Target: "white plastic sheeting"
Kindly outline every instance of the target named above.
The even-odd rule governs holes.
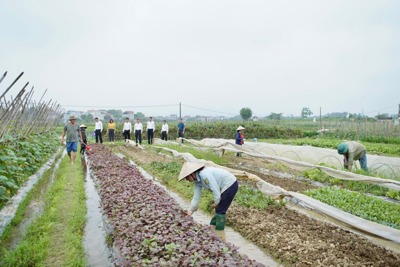
[[[310,209],[316,210],[361,231],[389,240],[400,243],[400,231],[396,229],[383,225],[363,219],[326,204],[302,194],[285,190],[278,186],[275,186],[266,182],[255,175],[242,171],[220,166],[210,161],[203,160],[199,160],[189,153],[180,153],[174,150],[160,147],[165,150],[170,151],[174,156],[183,158],[187,161],[194,162],[203,162],[208,166],[217,166],[226,169],[234,175],[240,177],[250,179],[256,182],[258,188],[267,195],[275,197],[290,197],[295,199]],[[200,141],[192,140],[186,140],[196,145],[207,146],[213,147],[216,151],[220,150],[222,154],[227,151],[246,153],[250,156],[254,156],[264,158],[273,161],[277,161],[297,167],[304,168],[319,168],[335,177],[350,180],[357,180],[387,186],[399,190],[400,186],[400,182],[393,180],[381,179],[332,169],[305,162],[302,162],[278,156],[265,155],[259,152],[254,147],[246,146],[239,146],[225,140],[217,139],[205,139]]]
[[[391,179],[384,179],[338,170],[324,166],[316,165],[320,163],[325,163],[331,166],[341,167],[342,157],[335,150],[318,148],[309,146],[289,146],[264,143],[250,143],[241,146],[235,144],[231,141],[222,139],[204,139],[200,141],[187,140],[196,145],[212,147],[216,151],[221,151],[222,155],[226,151],[237,152],[241,152],[253,157],[262,158],[266,159],[272,162],[279,162],[296,169],[303,170],[311,168],[317,168],[331,176],[340,179],[362,181],[378,185],[400,191],[400,181]],[[368,155],[368,161],[373,161],[375,166],[381,164],[380,171],[386,169],[385,173],[390,175],[392,171],[400,179],[400,158],[394,157],[387,157],[372,155]],[[333,152],[338,154],[334,156]],[[336,162],[336,165],[332,164]]]

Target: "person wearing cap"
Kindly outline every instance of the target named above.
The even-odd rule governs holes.
[[[203,187],[204,188],[212,191],[214,199],[214,203],[210,206],[215,208],[215,214],[211,220],[210,224],[215,226],[215,230],[223,230],[226,222],[226,213],[238,190],[238,183],[236,177],[224,169],[212,167],[205,167],[205,163],[186,162],[182,168],[178,180],[180,181],[185,179],[191,182],[194,182],[194,194],[191,203],[190,209],[187,216],[191,216],[198,208]]]
[[[102,122],[97,118],[99,117],[96,117],[95,120],[95,136],[96,142],[97,144],[100,140],[101,145],[103,142],[102,136],[103,126]]]
[[[83,124],[81,124],[80,127],[81,134],[82,138],[81,141],[81,145],[80,154],[84,155],[83,154],[85,153],[87,144],[87,137],[86,132],[87,126]]]
[[[244,143],[244,136],[243,132],[242,132],[245,128],[241,126],[239,126],[236,130],[236,142],[234,142],[238,145],[243,145]],[[241,153],[239,152],[235,155],[239,157],[241,156]]]
[[[61,144],[65,143],[64,142],[64,138],[66,135],[66,145],[67,153],[70,159],[71,164],[74,164],[74,162],[76,158],[76,154],[79,140],[83,140],[80,128],[75,122],[76,122],[76,120],[75,116],[70,116],[69,121],[69,123],[64,126],[64,129],[61,140]]]
[[[367,162],[367,155],[365,146],[360,143],[353,141],[347,141],[339,144],[337,148],[338,153],[344,156],[344,167],[350,171],[351,173],[352,169],[353,164],[354,166],[354,161],[355,161],[359,160],[361,168],[366,171],[368,171]]]

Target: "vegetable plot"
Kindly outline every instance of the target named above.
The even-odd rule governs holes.
[[[264,266],[239,253],[233,245],[224,242],[214,234],[211,227],[197,224],[181,210],[178,204],[161,188],[142,176],[138,170],[126,161],[112,154],[108,148],[97,144],[92,146],[92,153],[89,154],[90,166],[100,184],[100,195],[103,209],[113,229],[111,236],[115,246],[120,253],[118,264],[124,266]]]

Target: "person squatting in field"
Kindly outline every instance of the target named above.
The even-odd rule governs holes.
[[[186,162],[182,168],[178,180],[179,181],[186,179],[190,182],[194,182],[194,194],[191,203],[191,207],[187,214],[191,216],[198,208],[203,187],[204,188],[212,191],[214,199],[214,203],[210,206],[215,209],[215,214],[211,220],[210,224],[215,226],[215,230],[224,230],[226,219],[226,213],[234,198],[238,190],[238,183],[236,177],[224,169],[212,167],[205,167],[205,163]]]
[[[346,141],[348,142],[343,142],[338,145],[337,149],[339,154],[343,155],[344,157],[344,167],[350,171],[351,173],[352,169],[353,164],[354,166],[354,161],[360,160],[359,161],[362,169],[366,171],[368,171],[367,162],[367,155],[365,146],[360,143],[353,141]]]
[[[64,129],[61,140],[61,144],[65,143],[64,142],[64,138],[66,135],[66,145],[67,153],[70,159],[71,164],[74,164],[74,162],[76,158],[76,153],[78,148],[78,144],[79,140],[83,141],[81,133],[80,128],[76,123],[76,119],[74,115],[69,118],[69,123],[64,126]]]

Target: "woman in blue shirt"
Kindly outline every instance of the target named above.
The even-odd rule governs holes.
[[[191,202],[191,206],[187,216],[191,216],[198,208],[202,190],[204,188],[212,191],[214,198],[214,202],[211,206],[214,208],[216,213],[209,224],[216,226],[215,230],[223,230],[226,222],[226,212],[238,190],[238,183],[236,177],[224,169],[212,167],[205,167],[205,163],[186,162],[182,168],[179,177],[179,181],[185,179],[191,182],[194,182],[194,194]]]

